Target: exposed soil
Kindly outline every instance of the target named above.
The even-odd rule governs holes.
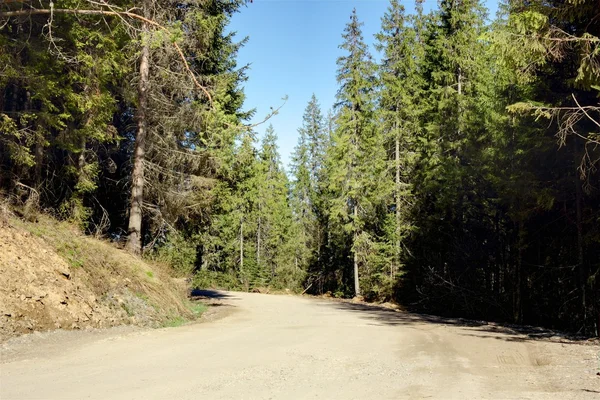
[[[185,283],[174,280],[158,266],[148,264],[104,242],[80,234],[67,224],[62,224],[48,218],[38,223],[28,223],[14,220],[0,225],[0,316],[0,343],[12,337],[37,331],[66,329],[104,328],[126,324],[145,326],[158,326],[172,318],[193,316],[187,306]]]

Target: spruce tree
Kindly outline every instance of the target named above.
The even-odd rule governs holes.
[[[303,269],[307,268],[309,264],[317,261],[319,251],[322,243],[323,233],[321,225],[323,212],[322,191],[324,184],[324,171],[325,153],[327,144],[321,111],[314,93],[304,112],[302,125],[298,130],[299,136],[298,143],[292,156],[291,171],[294,177],[291,195],[295,221],[300,230],[300,236],[297,240],[298,246],[296,256]]]
[[[257,266],[261,273],[268,277],[267,281],[273,283],[277,280],[281,281],[277,271],[283,268],[286,274],[293,273],[289,267],[292,262],[293,255],[289,253],[289,242],[291,238],[292,213],[289,204],[288,192],[289,188],[287,178],[282,166],[276,142],[277,137],[271,124],[266,130],[259,153],[257,178],[257,202],[256,210],[257,220],[256,224],[257,240]],[[283,281],[290,281],[290,279],[283,279]]]
[[[366,266],[369,261],[369,256],[378,251],[374,244],[378,239],[373,231],[369,232],[382,201],[383,184],[381,179],[385,166],[382,137],[374,125],[375,65],[362,36],[361,25],[354,9],[350,21],[346,26],[343,36],[344,42],[340,47],[347,54],[337,59],[338,71],[337,79],[340,86],[338,91],[336,108],[337,112],[336,127],[329,157],[329,176],[331,188],[334,193],[331,203],[330,216],[342,226],[341,236],[349,235],[350,248],[347,249],[352,258],[354,295],[361,296],[360,281],[360,267],[367,271]],[[341,241],[338,245],[343,246]]]
[[[416,141],[420,130],[419,121],[421,91],[423,86],[420,68],[423,61],[423,49],[417,28],[421,17],[420,4],[417,4],[418,15],[414,16],[407,16],[403,6],[396,0],[392,0],[382,20],[382,30],[376,37],[378,50],[383,52],[383,57],[379,72],[381,88],[379,102],[379,112],[389,157],[389,179],[393,179],[394,194],[393,203],[394,217],[389,219],[388,238],[393,248],[393,262],[390,267],[390,277],[392,281],[402,264],[402,256],[403,240],[411,229],[412,176],[416,155]]]

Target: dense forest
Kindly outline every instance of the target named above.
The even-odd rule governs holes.
[[[88,234],[112,239],[134,253],[172,265],[181,274],[194,276],[194,285],[248,290],[265,287],[345,297],[361,296],[369,301],[396,300],[412,309],[439,314],[541,325],[596,336],[600,325],[600,87],[600,10],[597,0],[508,0],[493,21],[479,0],[440,0],[437,8],[426,13],[420,0],[411,14],[396,0],[391,0],[372,49],[366,43],[355,10],[340,39],[343,55],[337,60],[338,102],[327,113],[314,96],[307,104],[288,176],[281,162],[272,126],[259,142],[256,125],[248,123],[255,112],[245,109],[243,87],[249,68],[237,65],[236,54],[245,41],[226,30],[231,16],[246,5],[245,0],[81,0],[29,1],[11,0],[0,3],[0,185],[3,201],[24,218],[34,219],[40,210],[74,223]]]

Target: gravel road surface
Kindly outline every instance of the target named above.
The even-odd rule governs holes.
[[[596,375],[598,347],[533,339],[497,325],[424,316],[354,303],[302,297],[224,292],[206,292],[223,312],[224,318],[173,328],[150,330],[119,329],[97,332],[64,332],[30,335],[7,342],[2,347],[0,370],[0,399],[361,399],[600,399],[600,377]]]

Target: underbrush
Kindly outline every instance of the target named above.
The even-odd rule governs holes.
[[[227,272],[223,272],[200,270],[195,273],[192,278],[192,288],[197,289],[216,289],[236,291],[254,291],[275,293],[279,292],[292,293],[301,293],[303,289],[301,284],[303,275],[299,274],[297,276],[286,272],[279,273],[272,279],[252,276],[251,274],[243,274],[241,277],[237,274]]]

